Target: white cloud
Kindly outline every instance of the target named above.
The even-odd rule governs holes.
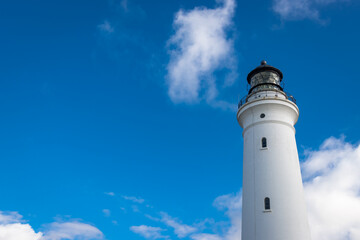
[[[45,226],[44,236],[43,240],[75,240],[79,239],[84,240],[88,240],[103,239],[103,233],[97,228],[89,224],[84,223],[77,221],[72,221],[68,222],[56,222],[49,224]]]
[[[121,6],[124,11],[128,11],[128,0],[122,0],[120,3]]]
[[[42,233],[36,233],[32,227],[28,224],[17,223],[14,223],[10,224],[0,225],[0,240],[41,240],[42,238]]]
[[[182,223],[177,219],[170,216],[166,213],[165,212],[161,212],[161,221],[167,225],[168,226],[174,228],[174,232],[179,238],[183,238],[196,231],[198,230],[196,228]]]
[[[108,209],[103,209],[102,211],[105,217],[110,217],[111,213],[112,212]]]
[[[318,150],[311,151],[307,151],[307,156],[301,167],[304,180],[304,189],[307,202],[309,222],[313,240],[360,240],[360,234],[360,144],[354,145],[348,143],[342,138],[336,138],[332,137],[324,141]],[[229,240],[241,240],[241,195],[239,193],[235,195],[230,194],[221,196],[215,199],[214,206],[221,210],[226,210],[226,213],[230,220],[231,226],[228,231],[224,234],[222,239]]]
[[[32,226],[24,222],[23,217],[17,212],[6,212],[0,211],[0,240],[90,240],[103,239],[103,235],[101,231],[94,226],[76,221],[68,222],[54,222],[50,224],[45,225],[44,231],[36,233]]]
[[[334,240],[343,239],[356,240],[360,239],[360,145],[355,145],[345,142],[343,138],[338,139],[331,137],[322,144],[319,150],[309,152],[307,159],[302,165],[303,173],[305,179],[304,188],[308,206],[309,220],[313,238],[315,240]]]
[[[345,142],[344,138],[336,138],[332,137],[324,141],[318,150],[311,151],[307,151],[307,156],[301,167],[304,180],[304,190],[308,208],[309,222],[313,240],[356,240],[360,239],[360,156],[360,144],[355,145]],[[231,222],[231,226],[222,239],[229,240],[241,240],[241,194],[233,195],[228,194],[216,198],[213,205],[220,210],[225,210]]]
[[[18,223],[22,221],[23,216],[18,213],[19,212],[9,211],[0,211],[0,224]]]
[[[160,220],[161,219],[152,216],[148,214],[145,214],[144,216],[149,219],[153,221],[159,222]]]
[[[131,231],[140,235],[148,239],[153,239],[168,238],[168,236],[165,236],[160,233],[166,230],[159,227],[155,227],[143,225],[139,225],[141,226],[131,226],[130,229]]]
[[[98,25],[98,27],[100,30],[101,31],[105,33],[109,34],[114,32],[114,28],[110,23],[109,21],[105,20],[103,23]]]
[[[221,240],[223,239],[219,236],[215,234],[201,233],[199,234],[195,234],[191,235],[191,239],[196,240]]]
[[[113,192],[105,192],[104,194],[108,195],[109,196],[115,196],[115,193]]]
[[[307,202],[309,221],[313,240],[360,240],[360,144],[353,145],[345,141],[344,138],[336,138],[332,137],[325,140],[318,150],[307,151],[305,160],[301,165],[304,184],[305,197]],[[234,194],[229,194],[220,196],[215,199],[213,205],[219,210],[224,211],[229,220],[229,224],[224,226],[221,222],[210,222],[213,226],[213,233],[207,233],[208,229],[183,224],[179,219],[171,217],[167,213],[161,212],[161,219],[146,215],[147,218],[157,222],[162,222],[169,227],[174,228],[174,232],[178,238],[188,237],[194,240],[241,240],[241,221],[242,201],[241,192]],[[147,226],[142,225],[142,230],[147,232],[151,232],[151,228],[147,231]],[[154,232],[160,233],[165,229],[155,228]],[[216,224],[222,228],[219,234],[216,230]]]
[[[188,11],[181,10],[176,14],[174,22],[175,33],[168,41],[169,47],[170,61],[168,65],[168,92],[169,96],[174,103],[196,103],[203,100],[216,107],[234,107],[230,104],[223,101],[217,101],[218,89],[220,80],[216,79],[214,72],[218,70],[227,70],[228,73],[223,82],[223,87],[231,85],[234,81],[236,77],[236,64],[234,56],[233,40],[228,37],[227,31],[232,25],[232,19],[235,7],[235,0],[217,0],[220,6],[214,9],[210,9],[203,7],[196,7],[195,9]]]
[[[34,230],[29,224],[25,224],[21,222],[24,222],[21,215],[17,212],[6,212],[0,211],[0,240],[40,240],[42,236],[42,232],[36,233]]]
[[[223,239],[230,240],[240,240],[241,238],[241,219],[242,201],[242,197],[241,192],[236,193],[238,194],[229,194],[220,196],[215,199],[213,204],[217,209],[225,211],[226,215],[229,217],[231,225],[224,235]]]
[[[132,205],[131,207],[132,211],[137,213],[141,212],[138,206],[136,205]]]
[[[137,197],[129,196],[122,196],[123,199],[131,201],[135,203],[140,203],[140,204],[144,202],[145,200],[141,198]]]
[[[309,19],[318,21],[323,22],[320,18],[319,11],[320,8],[334,2],[343,2],[347,0],[273,0],[272,8],[274,12],[278,14],[283,20],[298,20]]]
[[[63,222],[54,222],[50,224],[45,225],[44,231],[36,233],[32,226],[24,222],[23,217],[17,212],[6,212],[0,211],[0,240],[98,240],[103,239],[103,235],[101,231],[95,227],[91,225],[77,221]]]

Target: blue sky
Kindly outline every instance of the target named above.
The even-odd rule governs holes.
[[[283,72],[286,91],[294,95],[300,110],[300,117],[296,127],[298,148],[307,182],[309,209],[316,208],[311,203],[322,200],[316,193],[319,188],[313,181],[315,176],[323,176],[325,189],[336,185],[331,179],[341,173],[349,173],[346,163],[360,171],[359,140],[360,130],[359,95],[360,83],[359,79],[360,3],[354,0],[328,0],[186,1],[111,0],[107,1],[19,1],[1,2],[0,7],[0,24],[2,32],[0,40],[0,107],[2,114],[0,121],[0,159],[1,165],[0,184],[0,233],[5,232],[8,236],[0,239],[45,239],[49,240],[72,239],[119,239],[128,240],[153,239],[240,240],[237,230],[241,220],[240,191],[242,183],[242,131],[236,120],[236,104],[246,93],[246,75],[264,59]],[[341,185],[333,191],[343,194],[356,213],[360,213],[359,180],[355,171],[346,188]],[[349,221],[331,235],[335,239],[345,239],[341,232],[347,233],[348,239],[359,239],[352,229],[360,232],[360,224],[357,218],[343,215]],[[333,225],[315,220],[321,217],[310,212],[314,240]],[[334,204],[342,205],[341,200],[335,199]],[[334,217],[347,211],[339,211]]]

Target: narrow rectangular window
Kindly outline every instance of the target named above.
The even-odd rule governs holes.
[[[266,148],[267,146],[267,141],[265,137],[263,137],[261,141],[262,148]]]
[[[266,197],[264,200],[264,204],[265,210],[270,210],[270,198]]]

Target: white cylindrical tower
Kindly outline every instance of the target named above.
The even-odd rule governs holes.
[[[243,129],[244,146],[243,161],[243,195],[242,218],[242,240],[310,240],[310,234],[304,197],[302,181],[295,137],[295,130],[294,126],[298,119],[299,111],[294,98],[284,92],[281,83],[283,76],[280,70],[269,65],[263,60],[261,65],[250,72],[247,78],[250,88],[248,95],[240,101],[237,116],[238,121]]]

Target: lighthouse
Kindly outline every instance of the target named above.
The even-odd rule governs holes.
[[[242,240],[310,240],[310,233],[305,202],[303,192],[303,188],[295,136],[295,125],[299,116],[299,110],[294,99],[291,95],[284,92],[282,83],[283,75],[280,70],[272,66],[268,65],[266,61],[262,61],[260,65],[248,74],[247,81],[250,86],[248,94],[239,102],[237,116],[238,122],[243,129],[244,148],[243,155],[243,189],[242,222]]]

